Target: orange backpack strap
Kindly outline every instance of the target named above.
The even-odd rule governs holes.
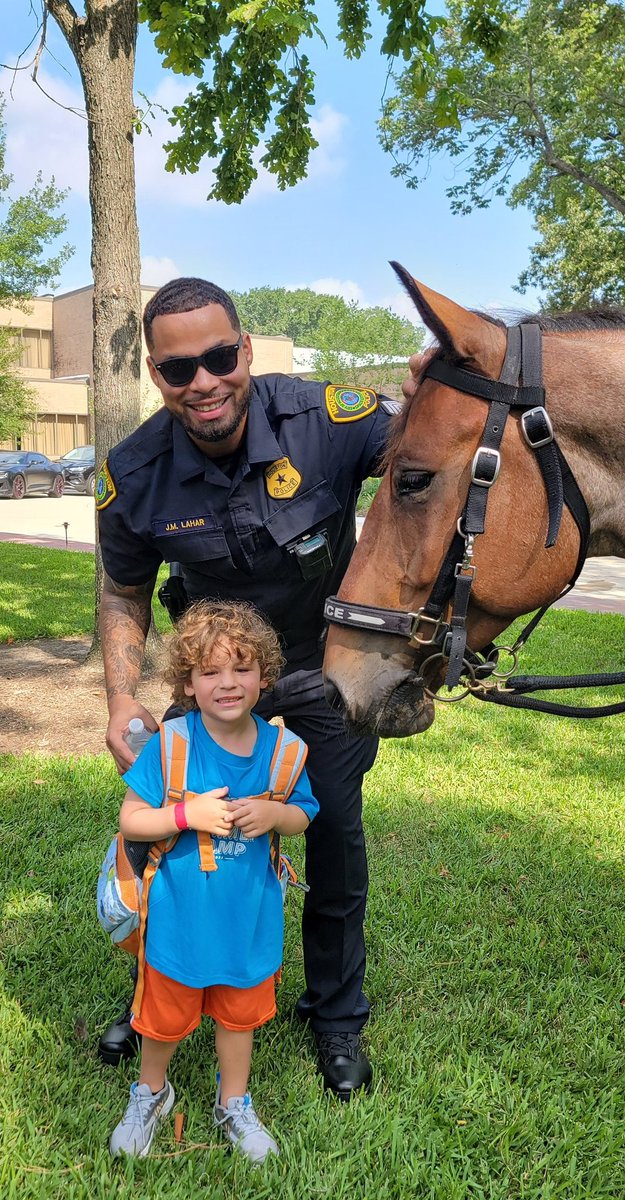
[[[139,946],[137,958],[137,977],[132,1005],[132,1013],[133,1017],[139,1017],[144,989],[146,942],[146,933],[149,892],[163,853],[162,843],[158,846],[151,847],[148,862],[145,868],[143,876],[140,912],[139,937]]]
[[[283,726],[278,726],[278,735],[270,766],[269,788],[273,795],[273,799],[284,803],[290,796],[303,770],[308,752],[307,746],[299,737]]]
[[[278,734],[270,766],[270,799],[284,803],[288,800],[303,770],[308,752],[308,747],[303,741],[284,726],[278,724]],[[281,869],[280,836],[274,829],[270,834],[270,855],[273,866],[279,878]]]
[[[187,771],[190,746],[189,727],[185,717],[178,717],[165,722],[161,725],[161,758],[167,803],[175,804],[192,797],[197,794],[187,791]],[[212,837],[209,833],[197,831],[200,860],[200,869],[206,872],[217,871]]]

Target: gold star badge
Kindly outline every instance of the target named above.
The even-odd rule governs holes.
[[[266,486],[269,496],[276,499],[283,499],[292,497],[301,485],[301,475],[286,456],[272,463],[265,471]]]

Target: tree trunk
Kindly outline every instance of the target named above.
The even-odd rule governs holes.
[[[78,15],[69,0],[46,0],[47,8],[58,23],[74,55],[82,79],[88,123],[89,185],[92,224],[93,318],[93,391],[96,461],[102,463],[112,446],[132,432],[140,422],[141,303],[139,238],[135,199],[134,132],[135,112],[133,90],[138,14],[138,0],[86,0],[84,18]],[[96,534],[96,632],[102,583],[102,561]],[[97,631],[91,653],[99,653]]]

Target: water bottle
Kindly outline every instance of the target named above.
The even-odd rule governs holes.
[[[128,732],[125,736],[125,740],[131,751],[138,756],[145,745],[154,734],[146,728],[142,719],[137,717],[130,719]]]
[[[151,731],[146,728],[141,718],[135,717],[130,719],[128,732],[125,736],[126,743],[131,751],[138,756],[145,745],[153,735]],[[141,841],[129,841],[125,839],[124,843],[127,855],[136,875],[142,878],[148,859],[150,843]]]

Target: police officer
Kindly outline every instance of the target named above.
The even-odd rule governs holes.
[[[205,280],[189,278],[171,281],[154,295],[143,313],[149,371],[165,405],[113,450],[97,477],[96,496],[105,577],[100,620],[110,718],[106,741],[121,772],[134,760],[124,740],[130,717],[140,716],[148,728],[156,728],[155,718],[134,699],[151,611],[151,597],[160,563],[179,562],[188,602],[201,597],[250,600],[281,634],[287,664],[280,682],[258,705],[262,717],[278,716],[309,745],[308,771],[321,813],[307,832],[306,877],[310,888],[303,905],[303,936],[306,989],[297,1004],[298,1015],[311,1023],[324,1085],[344,1099],[371,1082],[371,1068],[359,1038],[370,1008],[363,992],[365,957],[363,928],[368,878],[361,814],[363,774],[373,765],[378,740],[368,737],[348,737],[341,720],[325,703],[321,675],[324,598],[337,592],[355,544],[355,506],[362,480],[378,472],[392,405],[369,390],[338,388],[278,374],[251,378],[252,346],[228,294]],[[99,1053],[109,1063],[135,1052],[127,1013],[102,1036]]]

